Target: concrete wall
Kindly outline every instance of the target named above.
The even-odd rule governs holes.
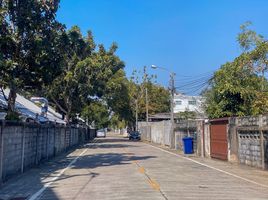
[[[264,134],[264,148],[263,146],[264,152],[264,168],[267,169],[268,169],[268,131],[265,131]]]
[[[228,157],[228,161],[240,163],[259,168],[268,169],[268,115],[260,116],[256,116],[229,118],[227,127]],[[180,121],[174,126],[175,142],[175,148],[179,150],[183,150],[183,144],[182,139],[188,135],[194,139],[194,151],[198,156],[210,157],[210,122],[202,120],[190,120],[186,121]],[[160,122],[140,122],[139,125],[142,140],[150,141],[154,143],[170,146],[170,121],[162,121]]]
[[[40,125],[25,123],[18,123],[2,121],[0,123],[0,182],[6,181],[10,177],[19,173],[23,173],[27,169],[33,166],[37,165],[43,161],[53,157],[65,151],[74,146],[85,142],[86,141],[95,137],[95,131],[84,128],[71,127],[55,125]]]
[[[183,138],[186,137],[192,137],[193,139],[193,150],[197,155],[202,156],[204,155],[204,147],[203,149],[204,143],[204,124],[203,120],[183,120],[185,121],[181,121],[175,125],[175,145],[176,149],[183,151]]]
[[[142,122],[138,125],[140,125],[139,128],[139,130],[141,134],[141,140],[145,141],[149,141],[150,143],[151,139],[151,125],[150,125],[151,123]]]
[[[204,156],[206,157],[210,157],[210,127],[209,123],[204,123],[204,142],[203,146],[204,150]]]
[[[203,121],[181,121],[181,122],[177,124],[176,123],[174,128],[175,140],[175,149],[179,150],[183,150],[183,145],[182,138],[187,137],[189,131],[189,137],[193,137],[194,145],[194,152],[199,154],[200,156],[203,151],[203,149],[201,145],[201,139],[203,139],[204,130],[203,129]],[[149,141],[154,143],[163,145],[170,146],[170,137],[171,125],[170,121],[161,121],[159,122],[139,122],[138,127],[141,134],[141,139],[145,141]]]
[[[267,152],[268,146],[268,115],[263,115],[265,116],[259,115],[261,116],[252,117],[252,116],[233,119],[233,123],[235,122],[238,147],[237,150],[237,158],[239,163],[244,164],[255,167],[266,169],[268,168],[268,150]]]
[[[238,151],[239,160],[241,164],[245,164],[251,166],[262,168],[262,159],[261,150],[260,135],[258,131],[240,131],[238,135],[239,135],[239,153]]]
[[[138,124],[138,128],[141,134],[141,139],[144,140],[152,142],[158,144],[169,146],[170,144],[170,135],[171,125],[170,121],[162,121],[158,122],[139,122]]]

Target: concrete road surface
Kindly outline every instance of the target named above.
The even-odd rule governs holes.
[[[86,200],[90,199],[95,200],[106,200],[110,199],[119,200],[123,199],[138,200],[153,199],[151,200],[166,199],[201,199],[205,200],[228,199],[236,199],[247,200],[257,199],[268,200],[268,172],[244,166],[236,165],[221,161],[191,157],[185,157],[158,147],[140,142],[131,142],[121,136],[111,135],[105,138],[99,138],[67,155],[62,156],[38,168],[30,170],[24,174],[7,182],[0,190],[0,199],[27,199],[34,200],[39,199],[46,200],[50,199],[61,200],[69,199]]]

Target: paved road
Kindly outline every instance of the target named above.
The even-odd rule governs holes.
[[[109,136],[109,137],[95,140],[95,142],[73,152],[66,157],[59,158],[47,164],[40,169],[33,169],[16,179],[13,179],[0,189],[0,199],[11,199],[17,197],[26,197],[31,200],[40,199],[44,200],[51,199],[71,199],[84,200],[89,199],[96,200],[115,199],[113,200],[128,199],[150,199],[154,200],[161,199],[201,199],[205,200],[212,199],[239,199],[243,200],[248,199],[268,199],[268,172],[246,167],[242,167],[223,162],[206,159],[184,157],[151,145],[139,142],[130,142],[126,139],[119,136]]]

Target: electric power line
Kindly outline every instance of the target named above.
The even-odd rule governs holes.
[[[199,93],[203,90],[207,88],[208,88],[210,83],[213,78],[213,74],[215,74],[211,72],[207,72],[196,76],[193,76],[187,79],[183,78],[180,79],[176,81],[177,87],[176,85],[176,89],[179,89],[179,91],[187,94],[194,94]]]

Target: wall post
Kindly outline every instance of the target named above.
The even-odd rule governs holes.
[[[262,169],[265,169],[265,154],[264,145],[264,141],[263,126],[263,117],[261,114],[259,117],[259,128],[260,138],[260,142],[261,158],[261,163]]]
[[[25,150],[25,124],[23,124],[22,131],[22,149],[21,164],[21,173],[25,172],[24,171],[24,164]]]
[[[49,155],[48,157],[49,153],[48,151],[49,145],[49,129],[47,126],[47,130],[46,143],[46,157],[47,161],[48,159]]]
[[[0,136],[1,149],[0,150],[0,160],[1,158],[0,163],[0,186],[3,182],[3,163],[4,159],[3,158],[4,140],[3,133],[4,135],[3,131],[4,127],[4,122],[2,121],[1,123]]]
[[[38,149],[39,151],[39,138],[40,126],[39,124],[37,129],[36,136],[36,151],[35,164],[38,165],[38,163],[39,157],[38,159],[39,154]]]

